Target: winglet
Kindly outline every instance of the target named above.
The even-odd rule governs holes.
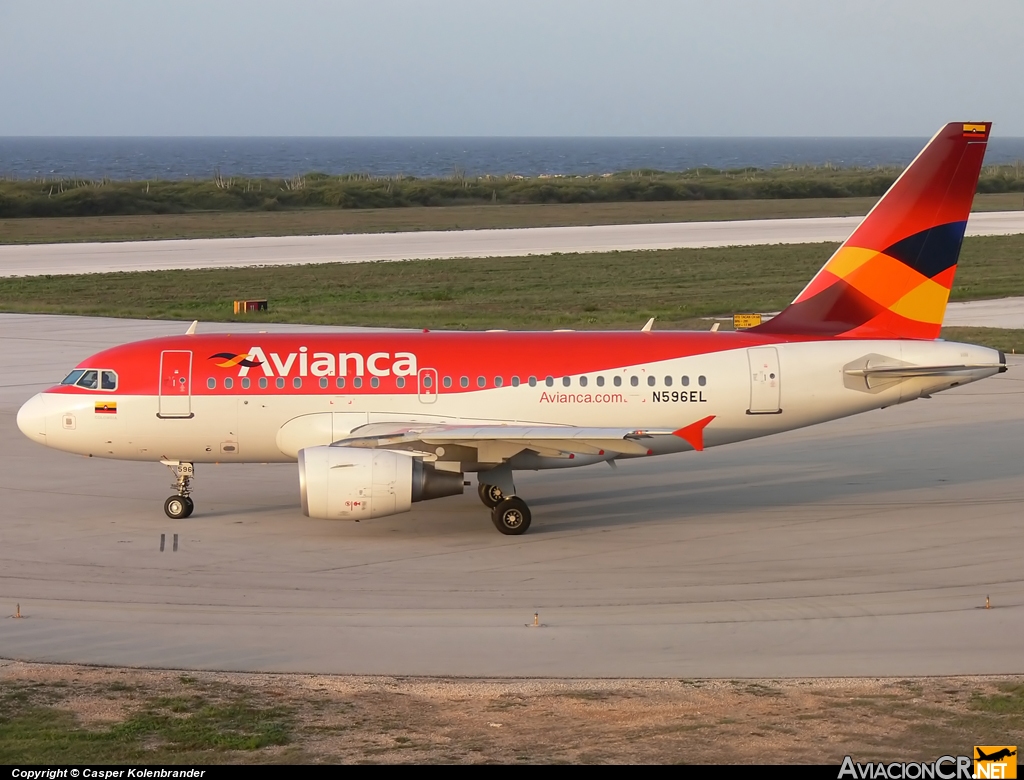
[[[195,335],[198,324],[198,319],[191,324],[187,330],[185,335]]]
[[[651,317],[642,328],[642,332],[649,332],[652,330],[656,317]]]
[[[673,434],[689,443],[696,451],[704,451],[704,428],[715,418],[714,414],[689,425],[674,431]]]

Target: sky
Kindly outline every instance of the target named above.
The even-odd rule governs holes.
[[[0,136],[929,136],[946,121],[991,120],[996,135],[1024,137],[1024,2],[1020,0],[700,0],[441,0],[225,1],[221,0],[0,0]]]

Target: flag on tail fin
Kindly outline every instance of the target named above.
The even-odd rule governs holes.
[[[992,123],[950,123],[937,133],[796,299],[779,315],[752,330],[763,333],[861,338],[900,338],[935,339],[939,334]]]

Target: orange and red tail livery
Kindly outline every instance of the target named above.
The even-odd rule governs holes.
[[[957,123],[946,124],[934,137],[790,306],[754,330],[764,333],[830,337],[936,339],[939,335],[992,123]]]

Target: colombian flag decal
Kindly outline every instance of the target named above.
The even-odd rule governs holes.
[[[112,401],[99,402],[95,402],[95,414],[117,414],[117,403]]]
[[[983,138],[986,137],[986,126],[983,124],[968,124],[963,124],[963,137]]]

